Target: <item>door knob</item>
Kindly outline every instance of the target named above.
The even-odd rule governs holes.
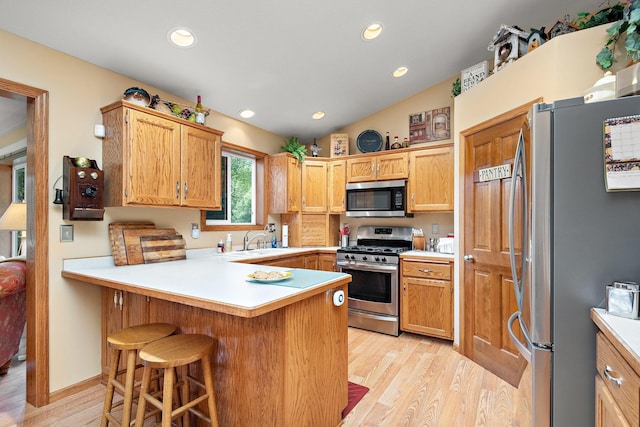
[[[464,261],[468,262],[472,262],[474,260],[474,256],[469,254],[467,254],[463,256]]]

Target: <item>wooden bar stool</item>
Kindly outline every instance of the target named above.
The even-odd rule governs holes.
[[[132,405],[134,398],[134,390],[139,384],[135,384],[135,370],[143,365],[136,365],[138,351],[148,344],[156,340],[170,336],[177,330],[176,326],[165,323],[153,323],[151,324],[144,324],[123,329],[108,336],[107,340],[112,348],[112,358],[101,422],[101,427],[105,427],[110,423],[121,426],[127,426],[131,425]],[[120,423],[111,413],[114,407],[113,400],[115,389],[123,395],[123,413]],[[117,370],[122,352],[127,352],[127,365],[125,370]],[[124,383],[118,380],[118,376],[126,373]]]
[[[167,337],[153,342],[145,346],[139,353],[144,366],[135,426],[143,426],[146,402],[148,402],[162,411],[162,427],[170,427],[173,419],[179,416],[183,416],[183,426],[189,426],[189,412],[208,422],[214,427],[218,426],[217,414],[210,357],[214,346],[214,339],[208,336],[199,334],[182,334]],[[164,379],[161,401],[149,392],[152,369],[164,369]],[[188,365],[197,361],[201,362],[204,380],[203,384],[188,374]],[[190,381],[204,389],[204,393],[190,401]],[[173,410],[173,393],[176,386],[181,390],[181,406]],[[208,408],[208,416],[195,407],[206,399]],[[176,382],[176,368],[182,368],[187,372]]]

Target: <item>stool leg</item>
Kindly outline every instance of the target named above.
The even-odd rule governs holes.
[[[151,368],[145,366],[143,370],[143,375],[139,394],[137,411],[136,415],[135,426],[138,427],[142,427],[144,423],[144,418],[146,403],[146,395],[148,392],[151,376]]]
[[[210,421],[212,427],[218,427],[217,408],[216,408],[214,387],[213,382],[213,378],[209,355],[205,355],[201,361],[202,365],[206,393],[209,395],[207,401]]]
[[[114,392],[114,387],[113,382],[115,379],[118,369],[120,353],[120,350],[113,348],[112,353],[112,357],[109,375],[107,382],[107,387],[103,409],[101,421],[101,427],[107,427],[108,425],[107,414],[111,412],[112,405]]]
[[[180,368],[181,373],[180,384],[181,382],[180,389],[180,406],[187,404],[190,400],[190,386],[188,378],[189,376],[189,369],[188,365]],[[190,414],[188,410],[186,410],[181,417],[182,421],[182,427],[190,427]]]
[[[163,406],[162,411],[162,427],[171,427],[172,420],[171,416],[172,412],[173,392],[175,375],[173,369],[165,369],[164,374],[163,395],[162,402]]]
[[[124,403],[122,421],[121,425],[124,427],[130,426],[134,387],[136,360],[137,352],[134,350],[127,350],[127,368],[125,380],[125,384]]]

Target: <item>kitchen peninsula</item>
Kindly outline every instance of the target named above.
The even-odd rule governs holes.
[[[119,328],[147,322],[168,322],[178,325],[180,333],[205,333],[217,340],[213,365],[219,421],[223,426],[274,426],[295,425],[338,426],[341,422],[341,412],[347,404],[347,312],[346,295],[351,276],[342,273],[260,266],[260,257],[253,259],[234,254],[222,255],[207,249],[187,251],[187,260],[116,267],[111,257],[64,260],[62,276],[103,287],[103,336]],[[267,284],[246,282],[247,276],[255,270],[292,270],[293,278],[281,283]],[[334,306],[334,292],[344,291],[344,305]],[[103,347],[103,376],[108,365],[107,353]]]

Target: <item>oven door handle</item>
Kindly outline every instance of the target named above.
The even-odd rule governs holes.
[[[349,269],[365,271],[395,272],[399,269],[397,265],[386,266],[388,265],[380,265],[360,263],[354,263],[339,261],[337,265],[344,268]]]

